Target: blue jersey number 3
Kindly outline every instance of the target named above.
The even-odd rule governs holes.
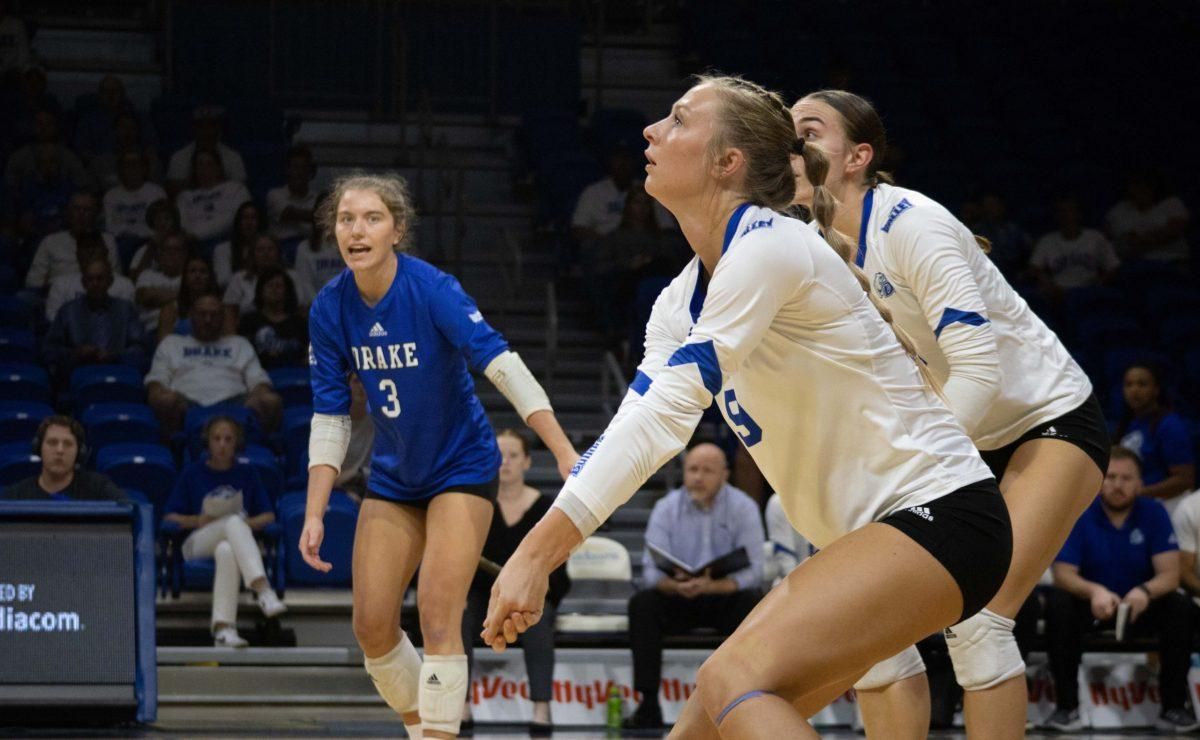
[[[756,423],[745,409],[740,406],[733,389],[728,389],[723,396],[724,407],[736,432],[748,448],[758,444],[762,439],[763,434],[760,426]]]

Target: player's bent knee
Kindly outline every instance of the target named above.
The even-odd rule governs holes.
[[[859,681],[854,684],[854,688],[859,691],[881,690],[890,685],[925,672],[925,665],[916,646],[911,646],[900,653],[890,658],[875,664]]]
[[[366,608],[355,608],[352,615],[352,629],[356,639],[363,651],[368,654],[377,654],[390,648],[395,644],[397,636],[402,634],[398,622],[394,624],[391,615],[385,610],[374,610]]]
[[[976,691],[990,689],[1025,672],[1025,664],[1021,656],[1013,631],[1015,621],[984,609],[968,619],[945,630],[945,635],[958,683],[967,691]]]
[[[438,731],[454,735],[458,735],[467,691],[468,669],[466,655],[427,655],[420,669],[419,688],[419,707],[423,730]]]
[[[714,720],[735,699],[748,691],[763,688],[755,685],[758,679],[754,661],[744,659],[734,650],[720,648],[704,661],[697,673],[697,684],[701,702],[707,714]]]
[[[402,633],[400,641],[390,652],[377,658],[364,658],[364,664],[380,695],[395,712],[402,714],[417,711],[419,704],[419,680],[422,663],[420,656],[406,635]]]

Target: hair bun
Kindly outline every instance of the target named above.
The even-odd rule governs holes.
[[[796,138],[793,143],[792,147],[792,151],[794,154],[802,156],[804,152],[805,144],[805,140],[802,138]]]

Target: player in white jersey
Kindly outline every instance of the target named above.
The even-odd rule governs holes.
[[[697,688],[675,729],[682,737],[795,738],[818,737],[792,703],[846,678],[854,680],[872,664],[931,631],[977,611],[997,590],[1010,556],[1007,513],[988,469],[854,276],[813,230],[775,210],[790,204],[795,185],[789,163],[797,153],[814,169],[823,163],[819,151],[805,152],[779,96],[738,78],[703,78],[673,106],[670,116],[646,128],[647,190],[674,214],[697,256],[660,296],[647,327],[647,356],[616,417],[576,466],[551,510],[524,540],[495,583],[483,637],[500,650],[541,615],[549,573],[659,467],[682,449],[713,399],[780,496],[789,520],[822,551],[795,569],[701,667]]]
[[[1014,542],[1013,565],[1002,589],[984,611],[945,631],[957,677],[965,689],[966,726],[972,739],[1023,737],[1027,703],[1024,665],[1012,634],[1013,618],[1084,510],[1096,495],[1107,467],[1109,444],[1105,421],[1088,379],[1057,338],[1007,283],[971,232],[942,206],[918,192],[894,186],[878,168],[887,144],[882,120],[868,102],[855,94],[828,89],[805,96],[791,108],[798,137],[828,153],[831,164],[825,183],[840,203],[826,239],[865,274],[876,297],[891,309],[897,326],[907,334],[944,388],[945,399],[997,477],[1011,513]],[[880,728],[880,737],[924,737],[928,727],[928,688],[919,654],[910,649],[873,669],[857,686],[868,732]],[[797,202],[810,205],[813,191],[804,173],[798,171]]]

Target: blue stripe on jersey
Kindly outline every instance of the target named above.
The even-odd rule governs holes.
[[[934,331],[936,337],[940,338],[940,333],[948,326],[955,323],[962,323],[974,326],[982,326],[990,321],[976,312],[964,311],[952,308],[946,308],[937,326]]]
[[[858,248],[855,260],[856,265],[861,268],[863,267],[867,250],[867,234],[868,226],[873,206],[874,189],[866,191],[863,202],[860,230],[858,241]]]
[[[721,373],[712,340],[699,343],[688,343],[679,348],[669,359],[667,365],[670,367],[695,363],[698,367],[703,382],[706,389],[715,396],[720,390],[722,382]]]
[[[639,370],[630,384],[630,389],[642,396],[648,391],[652,383],[652,379],[643,372]]]
[[[698,323],[707,291],[704,280],[705,276],[703,262],[698,267],[697,282],[689,304],[689,311],[693,324]],[[737,207],[731,216],[726,228],[722,248],[722,256],[727,251],[734,237],[737,227],[746,211],[752,204],[744,203]]]
[[[751,205],[750,203],[743,203],[735,209],[730,218],[725,231],[722,247],[722,256],[726,253],[735,235],[736,229],[742,218],[745,212]]]

